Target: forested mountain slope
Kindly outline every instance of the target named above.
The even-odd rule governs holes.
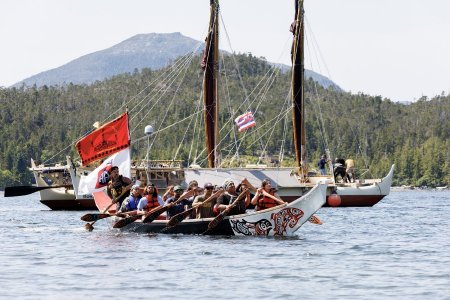
[[[94,122],[117,116],[124,110],[123,105],[127,104],[130,110],[132,139],[142,138],[145,125],[150,124],[157,128],[176,124],[154,139],[154,146],[149,154],[151,159],[183,159],[186,163],[190,159],[192,135],[187,130],[193,108],[197,107],[201,98],[202,74],[199,66],[200,56],[196,56],[192,61],[183,75],[183,85],[164,86],[167,90],[166,99],[153,107],[147,103],[138,101],[151,95],[149,85],[162,75],[167,69],[155,71],[146,68],[139,72],[121,74],[110,79],[89,85],[48,86],[27,88],[0,88],[0,127],[0,187],[16,184],[26,184],[31,182],[31,174],[27,169],[31,158],[50,163],[65,161],[65,155],[76,157],[72,143],[91,129]],[[450,185],[450,121],[450,95],[444,95],[429,99],[423,98],[409,105],[398,104],[382,97],[346,93],[324,88],[308,79],[305,89],[306,97],[306,121],[308,157],[314,167],[317,159],[324,151],[324,134],[332,155],[355,158],[360,169],[368,167],[371,175],[377,177],[385,175],[391,164],[396,163],[395,184],[403,184],[435,186]],[[232,108],[238,109],[245,96],[260,89],[259,83],[272,68],[267,62],[249,55],[239,55],[235,57],[239,65],[240,73],[229,71],[220,73],[227,88],[222,87],[220,121],[223,125],[230,117]],[[254,103],[257,125],[251,132],[264,129],[265,123],[271,120],[282,121],[279,110],[289,98],[290,74],[280,72],[265,95],[263,100]],[[283,122],[274,127],[266,150],[271,156],[279,153],[281,140],[285,140],[286,162],[292,161],[291,129],[288,122],[288,132],[283,134]],[[258,136],[250,134],[242,141],[241,155],[258,156],[262,152],[251,145],[263,144]],[[146,153],[146,141],[133,144],[133,158],[144,157]],[[223,145],[232,144],[233,134],[225,135]],[[320,120],[325,124],[325,131],[320,130]],[[195,146],[200,150],[204,147],[204,141]],[[159,121],[162,116],[167,116],[163,121]],[[246,93],[241,89],[246,86]],[[134,109],[140,106],[145,109]]]

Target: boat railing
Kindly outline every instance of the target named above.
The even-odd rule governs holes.
[[[181,169],[182,167],[182,160],[140,160],[138,161],[134,161],[133,164],[137,169]]]

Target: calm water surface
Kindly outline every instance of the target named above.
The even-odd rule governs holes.
[[[99,299],[103,297],[110,299],[129,298],[138,299],[161,298],[212,298],[255,299],[259,298],[290,299],[450,299],[450,191],[403,191],[393,192],[373,208],[323,208],[317,214],[325,223],[320,226],[307,223],[297,232],[297,236],[289,239],[151,235],[121,233],[109,228],[106,220],[97,221],[94,232],[85,231],[80,216],[87,212],[64,212],[50,211],[38,201],[38,195],[5,199],[0,192],[0,299]]]

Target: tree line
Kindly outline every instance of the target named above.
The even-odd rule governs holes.
[[[88,85],[75,85],[9,88],[0,88],[0,127],[0,188],[11,185],[30,184],[33,176],[28,169],[31,158],[45,163],[65,162],[65,155],[77,156],[73,143],[92,129],[92,124],[97,121],[104,121],[118,116],[128,106],[131,118],[132,140],[143,136],[144,126],[150,124],[157,128],[164,128],[176,124],[155,137],[152,149],[148,154],[150,159],[182,159],[186,164],[192,162],[193,153],[201,153],[205,144],[201,134],[195,134],[192,127],[196,120],[189,117],[201,101],[202,73],[199,67],[200,57],[195,57],[186,69],[177,73],[180,84],[168,80],[162,83],[155,80],[176,71],[170,66],[161,70],[145,69],[123,74]],[[395,163],[394,185],[437,186],[450,185],[450,95],[443,94],[430,99],[424,97],[409,105],[393,102],[380,96],[372,96],[361,93],[356,94],[326,89],[310,79],[305,83],[305,102],[307,148],[308,158],[313,169],[326,146],[335,157],[353,158],[361,170],[368,170],[367,177],[381,177],[386,174],[391,164]],[[261,154],[261,145],[265,145],[266,154],[275,155],[279,153],[281,144],[285,147],[285,165],[293,164],[292,134],[291,123],[285,128],[280,110],[289,99],[290,73],[282,73],[270,78],[270,86],[263,86],[267,76],[277,71],[262,58],[255,57],[250,54],[239,54],[235,58],[227,57],[221,62],[222,67],[238,63],[239,71],[221,71],[220,104],[220,123],[225,124],[234,114],[245,112],[246,106],[239,106],[247,100],[251,109],[257,109],[255,116],[257,124],[240,142],[239,147],[241,156],[256,160]],[[223,130],[221,147],[225,149],[241,136],[235,129],[231,131]],[[133,158],[144,158],[147,154],[147,140],[133,144]],[[271,137],[267,143],[257,131]],[[204,130],[200,121],[196,132]]]

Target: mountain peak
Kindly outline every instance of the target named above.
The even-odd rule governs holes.
[[[87,83],[87,84],[123,73],[131,72],[135,69],[149,68],[154,69],[159,69],[165,66],[178,57],[186,54],[196,49],[202,49],[198,47],[201,42],[185,36],[178,32],[172,33],[159,33],[137,34],[109,48],[85,55],[74,60],[60,67],[39,73],[13,85],[20,86],[24,83],[27,87],[36,84],[37,86],[50,85],[60,85],[71,82],[77,84]]]
[[[193,51],[200,53],[203,49],[201,42],[185,36],[179,32],[171,33],[155,33],[137,34],[109,48],[85,55],[71,61],[57,68],[45,71],[25,79],[12,86],[19,87],[23,85],[29,86],[60,85],[69,83],[80,84],[89,84],[99,80],[100,81],[122,73],[132,72],[136,69],[150,68],[151,69],[159,69],[165,67],[177,58]],[[327,78],[319,74],[306,70],[306,76],[311,77],[324,87],[337,86]],[[287,66],[279,66],[283,69],[291,69]]]

